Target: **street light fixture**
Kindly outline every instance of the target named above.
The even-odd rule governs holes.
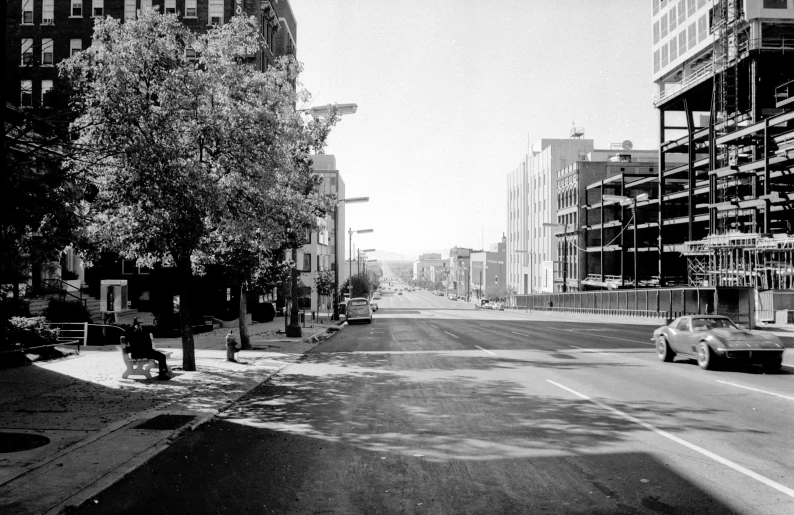
[[[338,212],[339,204],[345,204],[369,202],[369,197],[351,197],[353,198],[337,199],[334,209],[334,251],[337,258],[338,256],[337,250],[338,242],[336,236],[338,229]],[[339,302],[338,298],[339,278],[339,273],[340,267],[343,263],[344,259],[344,253],[342,249],[342,263],[337,262],[335,268],[334,308],[333,320],[339,320]]]
[[[290,323],[286,329],[286,336],[291,337],[302,337],[302,332],[299,320],[299,313],[297,304],[298,286],[297,253],[297,248],[292,248],[292,257],[294,264],[292,272],[292,282],[291,286],[293,301],[292,307],[290,311]],[[324,106],[313,107],[308,110],[314,118],[328,118],[335,107],[337,113],[340,117],[349,114],[354,114],[357,110],[357,104],[328,104]],[[337,201],[334,211],[335,230],[336,230],[338,205],[339,201]],[[361,197],[367,200],[349,199],[352,201],[368,201],[367,197]],[[335,318],[338,318],[337,308],[335,308]],[[336,280],[338,285],[338,271],[337,273]]]
[[[564,239],[568,232],[568,223],[555,223],[545,222],[541,225],[544,227],[558,228],[561,227],[563,228],[563,278],[562,291],[563,293],[567,292],[567,280],[568,258],[568,246],[567,241]]]
[[[616,195],[602,195],[602,200],[613,202],[618,202],[622,206],[631,206],[633,222],[634,256],[634,289],[637,289],[639,284],[638,275],[638,257],[637,224],[636,212],[637,202],[646,201],[649,197],[647,193],[642,193],[642,194],[632,197]]]
[[[351,227],[348,232],[349,236],[349,254],[350,258],[349,265],[349,282],[352,278],[352,235],[355,233],[361,234],[366,233],[370,233],[374,232],[374,229],[370,229],[358,230],[354,231]]]

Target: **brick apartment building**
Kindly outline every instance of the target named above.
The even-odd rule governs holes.
[[[288,0],[68,0],[8,0],[6,17],[5,95],[8,102],[15,106],[26,108],[46,108],[51,103],[50,94],[57,81],[57,66],[59,62],[90,45],[95,19],[107,16],[123,20],[133,19],[142,7],[155,7],[161,12],[177,14],[185,25],[195,31],[205,31],[213,25],[222,24],[236,14],[253,15],[259,20],[261,33],[267,47],[254,57],[258,69],[264,70],[280,56],[296,54],[297,28],[295,18]]]

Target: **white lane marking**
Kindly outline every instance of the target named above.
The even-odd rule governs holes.
[[[490,351],[479,346],[475,345],[475,347],[487,353],[492,355],[497,356],[497,354]]]
[[[634,343],[640,343],[648,345],[655,346],[655,343],[642,341],[632,340],[615,337],[606,335],[598,335],[599,338],[606,338]],[[581,334],[589,336],[596,336],[587,333],[574,330],[570,329],[565,329],[562,331],[573,332],[571,333]]]
[[[522,333],[517,332],[513,332],[511,331],[512,334],[528,337],[532,337],[530,335]]]
[[[788,396],[765,390],[755,388],[734,383],[726,381],[720,380],[716,380],[716,382],[723,384],[729,385],[765,394],[774,396],[794,401],[794,397]]]
[[[438,327],[432,324],[429,325],[432,327],[438,329]]]
[[[578,392],[570,388],[551,380],[546,379],[548,382],[580,398],[588,401],[598,406],[619,416],[635,423],[668,439],[680,444],[713,460],[783,493],[788,496],[794,498],[794,489],[789,488],[742,466],[705,449],[680,438],[632,416]]]
[[[578,349],[583,350],[589,353],[595,353],[605,355],[611,355],[610,353],[602,352],[590,349],[579,347],[572,345],[569,346],[576,349]]]
[[[443,331],[447,334],[456,338],[457,339],[459,339],[459,337],[453,334],[446,331]]]

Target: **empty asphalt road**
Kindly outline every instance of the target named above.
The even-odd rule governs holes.
[[[81,513],[147,513],[444,514],[474,513],[689,514],[794,514],[794,375],[788,367],[778,374],[764,374],[757,368],[702,372],[693,361],[659,362],[650,343],[651,326],[549,320],[540,315],[509,312],[474,311],[470,305],[421,292],[385,295],[373,324],[348,327],[247,396],[215,421],[191,433],[81,509]]]

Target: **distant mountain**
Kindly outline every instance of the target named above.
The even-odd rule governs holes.
[[[376,259],[382,261],[414,261],[418,259],[418,255],[415,253],[403,253],[387,251],[377,251],[368,253],[368,259]]]

